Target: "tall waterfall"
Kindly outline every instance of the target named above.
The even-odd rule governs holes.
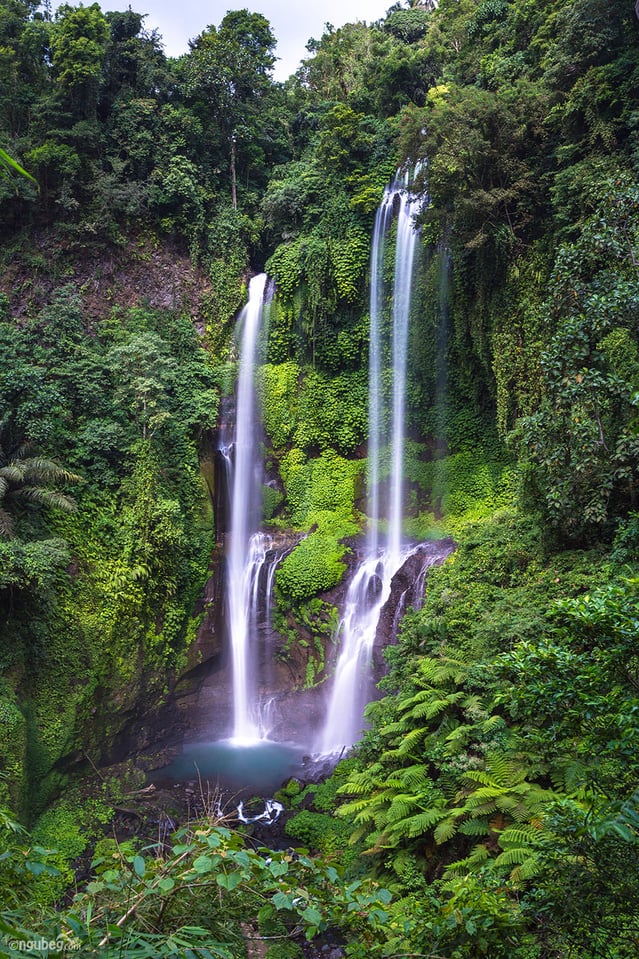
[[[248,302],[242,311],[239,322],[242,332],[239,375],[238,379],[231,489],[231,514],[227,568],[228,572],[227,611],[231,647],[233,686],[233,739],[240,743],[258,740],[260,733],[256,708],[256,697],[249,666],[249,646],[256,629],[256,614],[260,575],[265,563],[267,550],[264,535],[259,532],[262,499],[256,399],[254,378],[267,277],[263,273],[250,280]]]
[[[325,755],[356,742],[363,723],[363,711],[370,689],[370,669],[374,644],[381,611],[391,595],[391,580],[406,558],[402,537],[403,509],[406,368],[414,259],[417,236],[413,221],[421,202],[409,193],[410,176],[404,172],[387,188],[376,216],[372,243],[371,264],[369,384],[368,505],[368,530],[364,557],[350,583],[338,632],[341,643],[331,699],[319,749]],[[392,320],[390,336],[385,329],[384,314],[386,291],[383,274],[388,233],[396,215],[397,225],[392,293]],[[390,484],[384,503],[380,494],[381,452],[390,442]],[[392,393],[389,410],[384,389],[384,357],[389,354],[391,363]],[[388,520],[385,537],[380,529],[382,517]]]

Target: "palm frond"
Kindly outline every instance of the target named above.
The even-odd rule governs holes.
[[[14,534],[14,521],[10,514],[5,509],[0,509],[0,532],[6,539],[12,539]]]
[[[67,512],[73,512],[77,510],[77,504],[72,498],[55,490],[32,486],[24,486],[13,495],[19,498],[36,504],[66,511]]]

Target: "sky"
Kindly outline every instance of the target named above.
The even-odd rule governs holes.
[[[348,22],[359,20],[371,23],[383,16],[388,8],[393,5],[393,0],[279,0],[245,0],[235,3],[231,0],[146,0],[98,0],[104,13],[110,10],[127,10],[130,5],[135,12],[149,14],[144,22],[147,30],[157,29],[162,37],[166,54],[174,58],[188,51],[188,40],[195,37],[211,24],[218,26],[228,10],[245,8],[264,15],[270,22],[272,31],[278,42],[275,55],[279,58],[275,65],[274,74],[276,80],[283,81],[296,70],[301,59],[308,56],[305,46],[310,37],[320,40],[327,22],[337,28]],[[71,6],[77,6],[76,0],[71,0]]]

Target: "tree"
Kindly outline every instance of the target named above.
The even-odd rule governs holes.
[[[56,79],[68,99],[74,114],[79,118],[88,118],[95,115],[99,85],[109,32],[108,24],[97,2],[90,6],[74,8],[65,3],[58,9],[51,37],[51,49]]]
[[[171,415],[167,408],[168,398],[167,392],[173,365],[167,351],[167,344],[156,334],[148,332],[131,336],[126,342],[113,348],[109,353],[108,361],[119,384],[116,389],[116,395],[122,402],[127,402],[134,416],[136,426],[144,441],[152,439],[156,433],[167,421]]]
[[[191,51],[186,60],[186,89],[192,96],[205,102],[209,112],[209,121],[218,127],[221,139],[227,150],[233,207],[237,207],[238,155],[244,141],[249,142],[260,104],[272,86],[271,73],[275,60],[273,52],[276,41],[264,16],[244,10],[227,12],[218,30],[212,25],[191,43]]]

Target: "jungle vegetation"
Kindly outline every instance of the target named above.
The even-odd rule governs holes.
[[[632,0],[453,0],[395,3],[377,23],[327,27],[295,74],[283,85],[272,80],[276,39],[262,14],[235,10],[194,38],[186,55],[170,60],[141,13],[19,0],[0,0],[0,765],[1,955],[244,957],[253,938],[265,941],[269,959],[302,959],[301,940],[341,942],[347,956],[453,959],[634,959],[639,951],[639,328],[639,23]],[[199,621],[194,611],[207,577],[216,521],[206,480],[209,437],[234,376],[232,332],[248,274],[264,269],[276,280],[266,360],[260,371],[269,465],[279,484],[266,503],[269,521],[309,534],[277,572],[277,607],[324,635],[331,619],[320,594],[341,580],[349,539],[361,529],[367,429],[368,271],[371,228],[382,191],[399,166],[418,163],[422,237],[407,400],[410,535],[454,535],[457,551],[428,579],[424,607],[407,614],[363,742],[321,786],[284,788],[291,844],[305,851],[265,855],[215,816],[149,848],[102,837],[122,785],[82,791],[87,762],[108,765],[126,720],[157,708],[189,660]],[[73,864],[88,846],[94,866],[75,892]]]

